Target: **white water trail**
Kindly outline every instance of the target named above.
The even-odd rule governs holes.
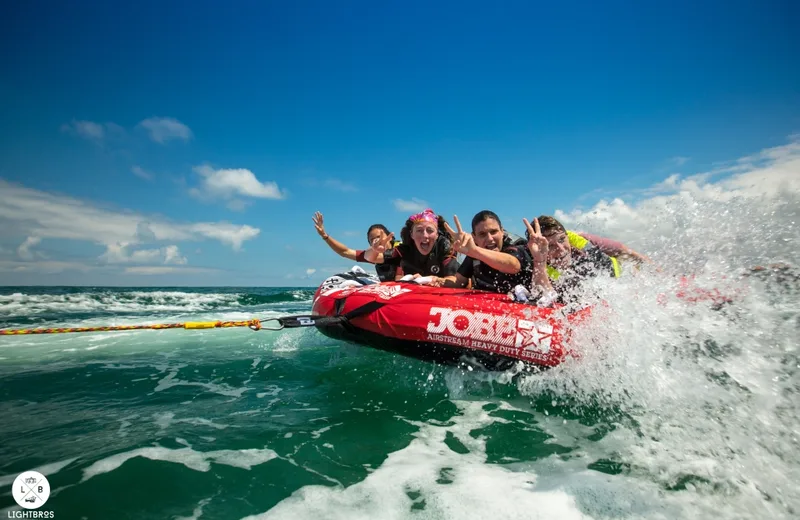
[[[794,261],[800,239],[800,145],[797,141],[736,162],[736,174],[713,184],[709,175],[694,176],[682,182],[672,178],[656,188],[662,192],[631,206],[619,200],[600,203],[590,211],[557,214],[569,229],[586,229],[624,240],[655,259],[661,269],[630,270],[620,281],[601,279],[590,287],[610,303],[608,308],[598,307],[590,325],[576,332],[575,342],[582,348],[582,359],[520,383],[522,393],[536,398],[549,397],[569,403],[580,413],[603,409],[610,431],[587,451],[620,464],[625,474],[658,484],[664,490],[691,494],[687,500],[708,504],[709,497],[725,497],[731,516],[746,518],[791,518],[800,513],[800,415],[800,302],[800,271],[790,266],[751,272],[752,267]],[[675,296],[681,289],[677,275],[695,275],[692,285],[731,295],[733,301],[718,308],[710,301],[691,302]]]

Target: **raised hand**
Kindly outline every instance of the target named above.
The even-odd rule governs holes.
[[[317,211],[312,218],[313,223],[314,221],[315,228],[317,232],[322,238],[326,238],[327,234],[325,231],[324,225],[323,216],[321,212]]]
[[[392,243],[394,239],[394,234],[390,233],[382,239],[379,237],[373,240],[371,244],[371,249],[376,253],[382,254],[387,250]]]
[[[532,227],[528,220],[523,218],[523,222],[526,227],[528,234],[528,239],[527,246],[534,260],[538,262],[542,262],[546,261],[549,248],[548,239],[541,234],[540,226],[537,218],[534,218],[534,225]]]
[[[472,234],[464,232],[457,216],[454,214],[454,222],[456,226],[456,230],[453,230],[445,221],[445,229],[448,233],[450,235],[454,250],[459,253],[462,253],[468,256],[470,252],[474,250],[476,246]]]

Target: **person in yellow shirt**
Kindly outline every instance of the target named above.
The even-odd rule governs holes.
[[[565,302],[568,298],[567,293],[578,286],[585,278],[604,275],[617,278],[622,274],[618,260],[603,253],[600,248],[579,234],[569,231],[554,217],[542,215],[538,217],[541,233],[548,241],[547,256],[547,273],[554,289],[558,295],[560,301]]]

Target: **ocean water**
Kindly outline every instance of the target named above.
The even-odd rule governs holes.
[[[634,206],[617,201],[560,217],[571,226],[622,239],[651,256],[659,267],[631,268],[619,280],[599,279],[588,285],[585,297],[605,300],[573,336],[580,357],[541,374],[491,373],[431,364],[329,339],[313,329],[255,332],[248,329],[140,331],[0,337],[0,518],[20,512],[10,493],[13,480],[23,471],[38,470],[48,478],[52,492],[43,509],[62,519],[321,519],[535,519],[672,519],[676,518],[783,519],[800,518],[800,270],[792,265],[753,271],[752,266],[796,262],[800,233],[800,144],[796,142],[735,164],[750,171],[713,184],[698,178],[664,183],[677,193],[653,196]],[[104,288],[0,287],[0,328],[107,325],[263,318],[310,313],[313,288]],[[721,306],[680,297],[680,275],[693,275],[692,285],[731,296],[732,302]]]
[[[312,329],[255,332],[248,329],[145,331],[0,337],[0,510],[15,511],[10,484],[23,471],[36,469],[46,475],[53,492],[44,507],[60,518],[694,518],[796,518],[800,511],[800,439],[798,334],[800,327],[799,283],[794,270],[767,270],[758,275],[711,281],[738,298],[721,309],[670,297],[669,275],[637,275],[622,283],[605,285],[607,299],[626,297],[603,311],[579,336],[583,358],[542,374],[485,373],[435,365],[331,340]],[[313,290],[306,288],[13,288],[0,289],[0,327],[111,325],[215,319],[237,320],[309,313]]]

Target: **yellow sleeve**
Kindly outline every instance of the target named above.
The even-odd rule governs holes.
[[[615,278],[619,278],[621,275],[621,268],[618,259],[615,257],[608,257],[611,259],[614,275]]]
[[[570,231],[566,231],[567,236],[570,244],[573,248],[580,250],[584,249],[589,242],[588,240],[574,232]]]

